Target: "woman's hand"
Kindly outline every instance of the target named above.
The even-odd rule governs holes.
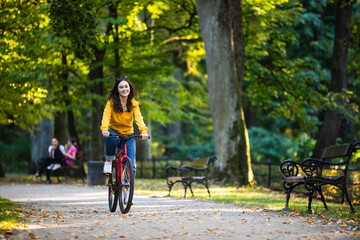
[[[109,131],[102,131],[102,135],[105,137],[109,137],[110,135]]]
[[[145,140],[149,139],[148,134],[146,133],[142,134],[140,134],[141,138],[141,140]]]

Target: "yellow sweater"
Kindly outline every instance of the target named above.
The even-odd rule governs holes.
[[[110,129],[115,130],[118,134],[123,135],[129,135],[134,133],[133,124],[133,116],[135,117],[135,121],[141,133],[148,133],[148,129],[145,124],[142,116],[140,111],[139,104],[136,100],[132,99],[132,103],[133,107],[131,112],[126,111],[124,112],[115,112],[113,106],[111,99],[108,101],[104,110],[101,127],[100,128],[101,131],[106,131]]]

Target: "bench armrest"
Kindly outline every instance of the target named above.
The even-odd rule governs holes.
[[[297,162],[289,160],[286,160],[281,163],[280,168],[281,171],[285,177],[296,176],[297,176],[299,172],[299,168],[304,172],[307,177],[317,177],[321,176],[321,170],[322,172],[321,164],[320,164],[315,161],[311,161],[314,160],[319,160],[317,159],[308,159],[310,158],[306,159],[301,162]]]
[[[180,168],[185,169],[193,171],[205,171],[209,168],[198,168],[185,165]]]
[[[166,170],[167,177],[180,176],[181,176],[181,177],[186,175],[187,170],[182,168],[178,168],[170,166],[168,166],[167,168],[166,166],[165,172]]]
[[[329,161],[326,161],[314,158],[308,158],[304,160],[303,159],[302,165],[303,165],[302,169],[308,177],[320,177],[322,173],[322,166],[325,165],[332,166],[336,166],[343,165],[347,163],[347,161],[343,161],[338,163],[334,163]]]
[[[306,159],[302,161],[302,170],[306,175],[308,177],[320,177],[322,173],[322,166],[321,162],[323,162],[323,161],[318,159],[312,158],[306,158]]]
[[[302,161],[304,162],[301,163],[307,164],[312,163],[316,163],[320,165],[334,165],[332,166],[338,165],[342,165],[347,163],[347,161],[344,161],[336,163],[331,162],[313,158],[308,158]]]
[[[301,163],[290,160],[286,160],[282,162],[280,166],[280,170],[283,174],[285,177],[296,176],[298,175],[299,171],[299,166],[303,165]]]
[[[203,176],[207,175],[209,171],[209,167],[203,168],[199,168],[188,166],[184,165],[186,166],[182,166],[181,168],[186,170],[187,171],[187,175],[190,177],[192,176],[196,176],[200,174],[201,172],[201,176]]]

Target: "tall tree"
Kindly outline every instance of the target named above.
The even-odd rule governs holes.
[[[337,8],[335,30],[335,34],[331,72],[331,81],[329,89],[331,93],[337,93],[341,95],[338,98],[338,104],[345,104],[345,98],[346,96],[344,90],[346,90],[348,83],[348,77],[347,64],[349,41],[350,36],[351,20],[354,1],[352,0],[339,0],[337,4]],[[324,148],[335,143],[338,136],[342,120],[344,115],[333,109],[326,110],[322,126],[321,126],[317,142],[313,152],[313,157],[320,158]]]
[[[99,129],[101,125],[102,116],[104,104],[96,97],[92,101],[93,112],[92,113],[92,129],[91,127],[92,133],[91,143],[92,151],[92,159],[96,161],[102,160],[104,155],[104,147],[103,141],[101,137]],[[106,50],[102,47],[101,49],[96,46],[93,46],[94,54],[95,54],[95,58],[91,63],[89,75],[89,80],[91,80],[93,85],[91,91],[95,96],[101,96],[104,94],[104,85],[102,80],[104,76],[103,65],[103,61],[105,54]]]
[[[237,173],[241,183],[247,184],[248,182],[252,182],[254,178],[251,166],[250,146],[248,133],[243,110],[242,103],[241,94],[243,87],[244,76],[245,68],[245,41],[243,27],[243,19],[242,0],[229,0],[230,12],[230,22],[232,27],[233,49],[234,53],[235,71],[235,79],[239,96],[240,96],[239,101],[241,115],[236,124],[236,129],[239,128],[240,140],[238,147],[239,154],[234,156],[231,160],[234,161],[234,166],[239,161],[239,168]],[[238,138],[235,134],[232,138]]]
[[[217,166],[223,181],[233,181],[242,185],[252,183],[254,179],[251,167],[250,158],[248,153],[249,147],[249,143],[247,139],[246,128],[241,103],[241,87],[244,74],[244,50],[242,30],[242,10],[240,1],[204,0],[197,0],[197,7],[202,35],[205,44],[206,60],[206,64],[208,75],[208,84],[210,97],[210,101],[215,138],[216,152],[218,159]],[[233,39],[235,45],[231,45]],[[235,63],[235,59],[240,62]]]

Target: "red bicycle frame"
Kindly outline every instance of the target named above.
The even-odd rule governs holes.
[[[123,184],[123,176],[120,177],[120,173],[124,172],[123,171],[122,167],[123,159],[126,158],[130,159],[127,155],[127,140],[131,139],[129,138],[123,138],[123,140],[121,138],[120,141],[125,141],[124,142],[122,149],[118,150],[116,157],[112,164],[118,164],[117,174],[116,176],[118,180],[119,178],[120,184]],[[141,135],[135,135],[131,138],[140,137],[141,139]],[[108,182],[108,186],[110,183],[111,176],[110,176]],[[118,190],[120,186],[116,186],[116,190]],[[116,136],[112,134],[111,134],[110,136]],[[148,139],[150,139],[150,136],[148,136]],[[118,137],[122,137],[117,135],[116,135]]]
[[[123,148],[119,150],[118,151],[115,161],[113,161],[113,164],[118,164],[117,173],[116,172],[117,179],[119,179],[121,185],[123,182],[123,176],[120,177],[120,173],[124,172],[123,171],[122,167],[123,159],[127,157],[128,159],[129,157],[127,155],[127,143],[126,145],[127,140],[127,138],[124,142]],[[116,187],[116,190],[120,189],[119,188],[118,184]],[[112,177],[109,177],[108,184],[110,184],[110,178]]]

